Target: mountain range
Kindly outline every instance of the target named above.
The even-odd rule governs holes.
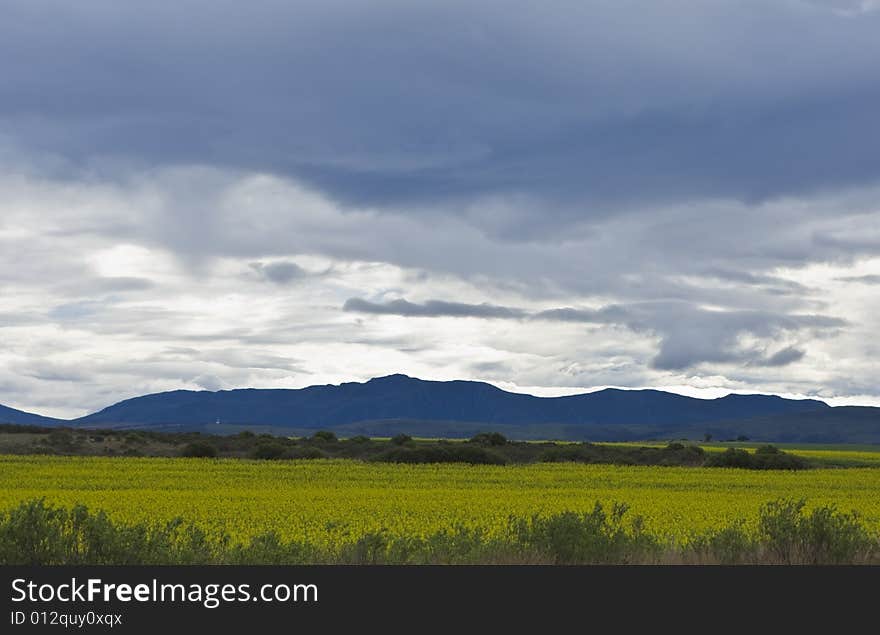
[[[313,386],[301,389],[242,389],[222,391],[171,391],[127,399],[95,413],[73,420],[53,419],[0,406],[0,422],[48,426],[61,425],[94,428],[130,428],[231,433],[247,429],[278,434],[305,435],[320,429],[332,430],[342,437],[357,434],[385,436],[401,433],[426,437],[466,437],[482,431],[496,431],[517,439],[634,440],[679,438],[702,439],[707,433],[718,439],[746,436],[753,440],[788,442],[880,443],[880,407],[831,407],[819,400],[795,400],[769,395],[732,394],[716,399],[700,399],[657,390],[631,390],[609,389],[563,397],[542,397],[508,392],[486,383],[471,381],[427,381],[396,374],[359,383]]]

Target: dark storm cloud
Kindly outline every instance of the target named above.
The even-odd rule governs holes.
[[[267,280],[274,283],[283,285],[302,278],[308,275],[306,271],[296,264],[292,262],[274,262],[269,264],[255,263],[251,264],[251,268]]]
[[[661,338],[657,355],[651,361],[651,367],[660,370],[681,370],[703,363],[725,363],[744,364],[764,360],[764,347],[794,333],[807,332],[816,337],[830,335],[846,325],[846,321],[839,318],[819,315],[781,314],[757,310],[736,310],[726,311],[710,310],[685,303],[646,303],[632,308],[637,317],[627,324],[632,330],[654,332]],[[746,336],[759,339],[761,346],[743,344],[741,339]]]
[[[488,304],[471,304],[433,300],[429,300],[422,304],[412,303],[402,299],[394,300],[383,303],[375,303],[357,298],[350,298],[344,303],[343,310],[353,312],[373,314],[395,315],[411,317],[471,317],[517,319],[525,316],[526,312],[520,309]]]
[[[0,30],[0,134],[27,151],[55,153],[78,163],[112,158],[149,164],[200,163],[273,171],[306,180],[337,199],[357,204],[435,203],[493,193],[524,193],[555,202],[535,218],[593,215],[630,203],[721,197],[744,201],[875,181],[878,177],[880,84],[874,60],[880,58],[880,14],[871,11],[842,15],[840,2],[743,1],[658,3],[645,0],[617,3],[437,2],[433,3],[312,1],[130,3],[8,0]]]
[[[836,279],[845,282],[852,282],[870,285],[876,285],[880,284],[880,275],[876,275],[868,274],[869,275],[853,276],[843,276]]]
[[[719,267],[710,267],[701,272],[702,275],[722,280],[749,285],[771,287],[775,288],[784,293],[801,293],[809,290],[805,286],[793,281],[784,279],[777,276],[768,275],[746,271],[726,269]]]
[[[753,363],[751,365],[773,367],[779,367],[791,364],[801,360],[805,355],[806,351],[793,347],[787,347],[762,360]]]
[[[546,310],[533,314],[532,319],[566,322],[591,323],[625,323],[633,317],[624,307],[616,306],[608,306],[597,310],[587,309],[577,309],[568,307]]]

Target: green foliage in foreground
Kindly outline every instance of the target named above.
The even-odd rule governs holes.
[[[0,514],[0,565],[137,564],[449,564],[494,563],[609,564],[670,563],[859,564],[880,562],[880,537],[863,527],[855,513],[843,513],[831,506],[817,507],[807,514],[803,500],[778,499],[761,506],[756,530],[748,531],[744,520],[694,537],[685,545],[676,544],[671,538],[647,533],[640,517],[627,517],[628,506],[615,503],[609,511],[598,502],[589,513],[564,512],[549,516],[511,517],[507,532],[492,536],[480,529],[455,527],[423,537],[393,537],[381,532],[369,533],[328,550],[306,542],[282,540],[274,531],[257,536],[242,544],[233,543],[228,535],[208,533],[192,523],[179,519],[163,523],[124,524],[112,521],[103,511],[93,512],[81,505],[69,509],[53,506],[40,499],[27,502]]]

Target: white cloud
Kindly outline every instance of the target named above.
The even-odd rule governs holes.
[[[41,177],[8,171],[0,181],[0,285],[5,303],[0,318],[0,403],[52,415],[76,416],[137,394],[178,388],[287,387],[356,380],[397,371],[430,379],[481,378],[509,388],[552,394],[604,386],[663,387],[704,396],[729,391],[821,396],[836,403],[873,402],[879,398],[874,381],[878,352],[873,336],[880,324],[870,287],[858,280],[880,273],[874,242],[878,216],[871,204],[876,190],[854,190],[805,199],[783,199],[751,206],[722,200],[646,210],[634,208],[625,215],[578,222],[563,241],[554,232],[526,241],[504,236],[504,213],[493,207],[493,230],[484,226],[485,216],[348,208],[286,178],[199,167],[185,167],[81,180]],[[638,306],[638,329],[628,322],[590,323],[491,317],[365,315],[341,310],[352,296],[383,304],[401,298],[419,304],[438,299],[448,303],[518,307],[529,314],[564,307]],[[785,365],[746,364],[738,354],[712,355],[720,344],[768,360],[788,347],[804,354],[787,356]],[[270,284],[262,273],[275,262],[286,266],[280,279]],[[799,314],[844,318],[846,324],[800,321]],[[650,364],[668,347],[678,363]]]

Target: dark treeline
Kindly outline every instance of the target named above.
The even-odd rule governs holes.
[[[196,432],[178,433],[134,430],[90,430],[67,428],[43,428],[14,425],[0,425],[0,454],[46,454],[100,456],[140,456],[210,458],[242,458],[266,460],[341,458],[378,462],[419,463],[519,464],[545,462],[572,462],[600,464],[731,467],[751,469],[804,469],[812,466],[807,460],[781,451],[773,446],[765,446],[753,452],[732,448],[723,453],[708,453],[698,446],[672,442],[663,447],[562,442],[541,442],[511,441],[498,433],[482,433],[464,441],[414,439],[403,434],[387,439],[372,439],[362,435],[340,440],[333,432],[319,431],[308,437],[294,438],[242,432],[236,435],[207,435]]]

